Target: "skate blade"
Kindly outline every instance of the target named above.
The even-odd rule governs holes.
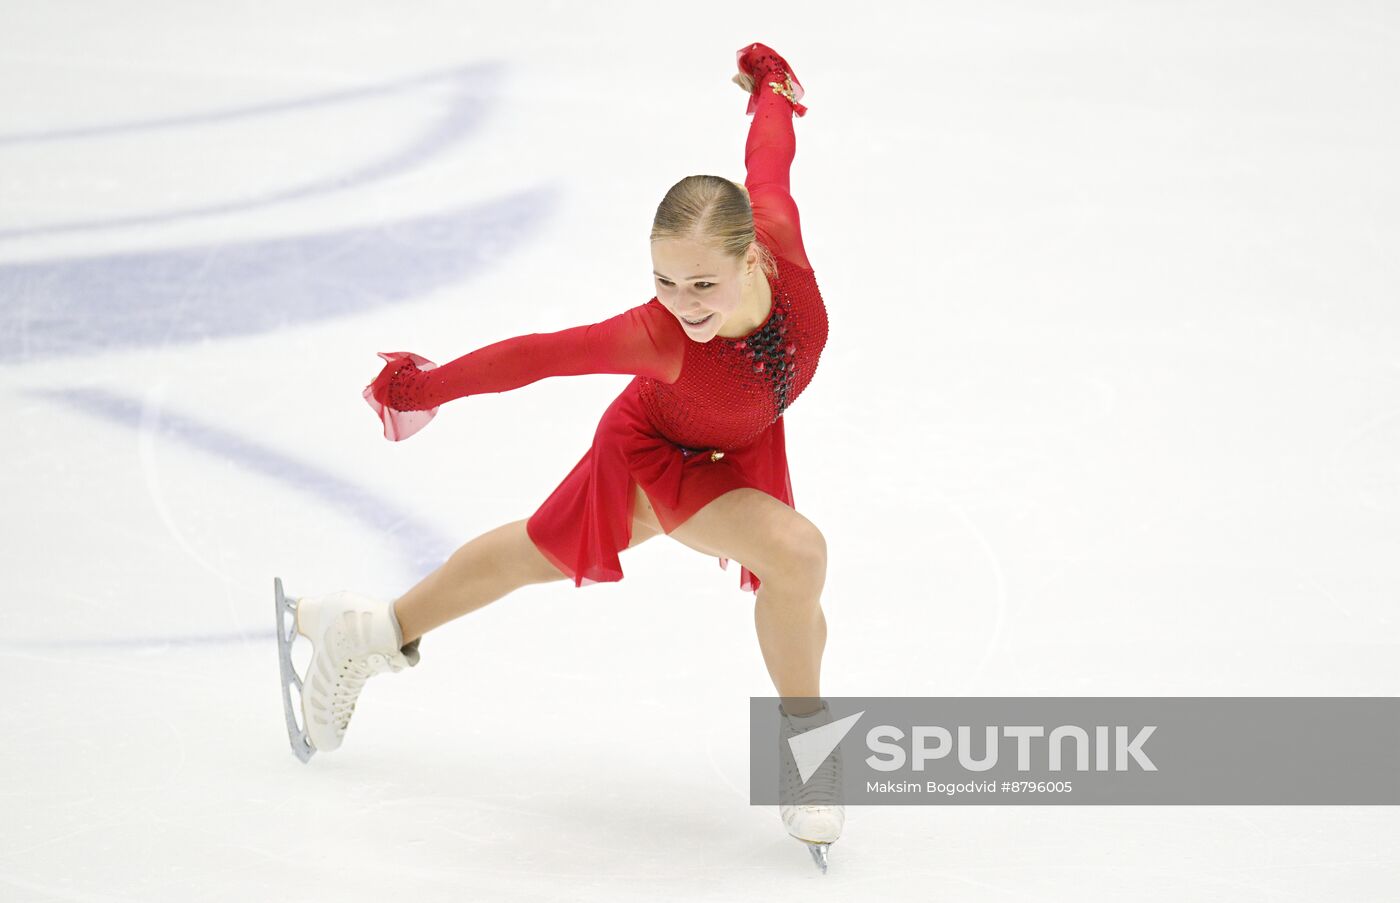
[[[284,711],[289,741],[293,752],[301,762],[307,763],[315,752],[304,726],[297,723],[296,711],[299,706],[293,706],[291,690],[294,684],[300,701],[303,691],[303,681],[294,669],[291,657],[292,644],[299,631],[297,625],[297,602],[285,596],[280,578],[275,576],[274,580],[278,649]]]
[[[808,841],[803,841],[808,847],[814,861],[824,875],[828,869],[828,852],[830,845],[829,843],[819,843]]]

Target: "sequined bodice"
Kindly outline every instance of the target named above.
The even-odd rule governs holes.
[[[828,335],[827,313],[812,271],[775,254],[778,274],[770,281],[773,291],[772,307],[764,323],[744,338],[715,337],[707,343],[688,341],[680,377],[670,384],[648,377],[637,376],[641,400],[651,422],[663,435],[686,450],[721,450],[742,448],[754,440],[788,409],[812,380]],[[648,303],[661,305],[655,297]]]

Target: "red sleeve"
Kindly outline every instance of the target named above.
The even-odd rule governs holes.
[[[783,82],[785,73],[777,70],[769,70],[756,80],[757,90],[751,99],[754,115],[745,146],[746,187],[749,191],[759,239],[776,253],[810,269],[801,237],[798,209],[790,193],[790,168],[795,156],[795,137],[793,125],[794,103],[771,87],[768,82]]]
[[[397,441],[412,435],[425,425],[443,402],[468,395],[509,391],[548,377],[602,373],[642,375],[670,383],[678,379],[688,339],[673,315],[658,303],[647,302],[604,321],[554,332],[522,335],[482,347],[441,366],[409,352],[379,353],[387,363],[377,378],[363,390],[363,396],[383,422],[385,438]]]

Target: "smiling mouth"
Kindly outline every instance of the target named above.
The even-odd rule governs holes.
[[[697,321],[693,321],[682,317],[682,319],[686,324],[694,326],[702,325],[715,315],[713,313]]]

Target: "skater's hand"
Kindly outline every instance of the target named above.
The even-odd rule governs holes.
[[[736,51],[736,66],[740,72],[730,79],[749,93],[751,97],[747,113],[751,115],[757,110],[759,92],[767,85],[773,85],[774,92],[788,99],[796,116],[804,116],[808,109],[798,101],[802,98],[804,91],[791,67],[784,58],[767,45],[756,42]]]
[[[410,358],[404,357],[392,360],[385,364],[378,376],[374,379],[370,386],[374,399],[383,405],[390,407],[397,407],[391,400],[390,388],[412,373],[399,373],[406,368],[416,368]]]
[[[385,438],[396,441],[407,438],[421,429],[437,414],[437,406],[425,409],[409,400],[415,397],[414,381],[424,378],[423,370],[436,368],[436,364],[418,355],[407,352],[378,353],[387,362],[380,373],[362,392],[363,398],[383,423]]]

